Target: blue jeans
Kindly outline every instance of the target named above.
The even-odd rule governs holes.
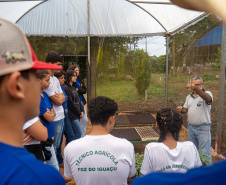
[[[212,164],[211,153],[210,154],[211,141],[210,124],[204,124],[195,126],[193,125],[188,124],[188,140],[192,142],[193,142],[197,149],[198,150],[202,152],[203,154],[204,155],[210,159],[210,165]]]
[[[45,149],[51,152],[52,156],[50,159],[51,160],[46,161],[46,164],[50,165],[54,167],[59,171],[59,167],[58,162],[57,160],[55,151],[53,145],[50,147],[46,147],[48,146],[44,147],[47,148]]]
[[[75,136],[75,139],[77,139],[81,138],[82,132],[80,124],[80,119],[75,119],[77,120],[73,120],[71,123],[72,128]]]
[[[86,134],[86,128],[88,120],[85,107],[82,101],[81,103],[84,108],[84,115],[81,119],[81,124],[82,136],[80,137],[84,137]]]
[[[56,152],[56,156],[57,154],[57,149],[60,145],[61,138],[63,131],[64,123],[64,119],[60,119],[62,120],[54,121],[54,144],[53,144],[55,152]]]
[[[66,145],[70,142],[75,139],[75,136],[73,131],[72,128],[71,124],[68,117],[68,113],[63,114],[65,115],[64,122],[64,127],[63,132],[66,138]],[[60,165],[63,161],[63,158],[61,152],[61,147],[63,139],[63,133],[61,137],[60,145],[57,149],[57,159]]]

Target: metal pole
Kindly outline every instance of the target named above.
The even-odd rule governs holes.
[[[172,36],[173,40],[172,53],[172,58],[173,62],[172,60],[173,64],[172,67],[173,65],[172,74],[173,78],[175,75],[176,70],[175,67],[175,35]]]
[[[217,133],[216,138],[215,149],[217,153],[220,153],[221,149],[222,133],[223,114],[224,104],[224,97],[225,79],[225,75],[226,57],[226,26],[224,23],[223,27],[222,36],[221,53],[221,58],[220,75],[220,81],[219,92],[218,109],[218,116]]]
[[[167,107],[168,103],[168,80],[169,74],[168,70],[169,60],[168,62],[169,58],[169,52],[168,54],[169,46],[169,39],[170,35],[168,34],[167,33],[166,40],[166,69],[165,84],[165,107]]]
[[[87,84],[88,88],[87,95],[87,101],[88,99],[87,104],[89,105],[91,98],[91,82],[92,84],[91,79],[91,73],[90,69],[91,71],[90,60],[90,0],[87,0],[87,17],[88,21],[87,19],[88,23],[87,27],[88,31],[87,29],[88,35],[87,39],[88,55],[87,59],[88,63],[88,67],[87,68],[88,72],[88,76],[87,80],[88,78]]]
[[[87,9],[88,13],[87,11],[88,19],[88,44],[87,42],[88,46],[88,63],[90,66],[90,0],[87,0]]]
[[[148,53],[147,48],[147,35],[145,38],[146,51],[146,53]],[[145,101],[147,101],[147,89],[145,89]],[[146,54],[145,56],[147,57]]]

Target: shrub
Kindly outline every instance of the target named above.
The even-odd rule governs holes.
[[[135,75],[134,76],[136,81],[135,86],[137,90],[139,95],[144,95],[145,89],[148,89],[149,86],[151,81],[151,66],[150,59],[147,53],[142,50],[136,50],[134,53],[133,67]]]
[[[136,176],[141,176],[140,171],[142,163],[144,158],[144,154],[142,154],[136,153],[135,156],[135,160],[136,172]]]

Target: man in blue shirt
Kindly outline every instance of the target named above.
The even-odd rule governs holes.
[[[44,164],[36,159],[33,154],[28,153],[24,147],[23,149],[23,133],[22,128],[25,122],[39,115],[40,91],[40,87],[38,84],[35,73],[37,69],[61,69],[61,67],[37,61],[36,57],[25,35],[19,27],[8,21],[0,19],[0,89],[0,162],[1,166],[0,171],[0,184],[14,185],[16,184],[31,185],[38,184],[36,185],[44,184],[48,185],[52,184],[57,185],[61,185],[65,184],[64,180],[58,171],[48,165]]]

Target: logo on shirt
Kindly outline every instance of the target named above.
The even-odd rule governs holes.
[[[197,105],[197,107],[202,107],[202,102],[198,102]]]

